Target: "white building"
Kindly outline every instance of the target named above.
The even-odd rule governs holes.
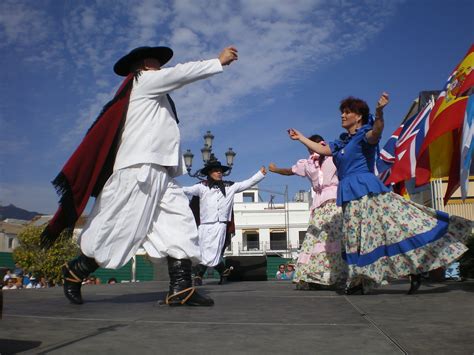
[[[297,250],[304,239],[310,215],[310,209],[311,201],[309,192],[299,192],[296,200],[301,202],[292,202],[274,203],[272,198],[264,203],[259,197],[259,189],[257,185],[250,189],[235,195],[234,202],[235,234],[232,238],[231,245],[226,251],[225,256],[259,255],[274,254],[286,257],[295,257]]]

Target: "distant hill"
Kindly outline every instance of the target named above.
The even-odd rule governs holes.
[[[0,220],[4,220],[10,218],[14,219],[29,220],[38,215],[42,215],[41,213],[30,211],[25,210],[15,206],[11,204],[7,206],[0,206]]]

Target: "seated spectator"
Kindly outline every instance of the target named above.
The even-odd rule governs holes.
[[[293,264],[288,264],[286,268],[286,276],[288,280],[292,280],[294,276],[295,272],[295,269]]]
[[[288,280],[287,274],[286,273],[286,269],[284,264],[280,264],[278,270],[276,274],[276,279],[279,280]]]
[[[13,271],[13,273],[19,277],[23,276],[24,275],[24,271],[21,267],[19,263],[15,263],[15,267]]]
[[[109,284],[116,284],[117,282],[116,278],[112,278],[114,277],[110,278],[107,282]]]
[[[16,289],[21,289],[23,286],[23,276],[17,276],[16,278],[11,278],[14,280],[15,286],[18,288]]]
[[[90,285],[94,285],[95,283],[95,277],[92,275],[90,276],[83,281],[83,284]]]
[[[48,287],[48,283],[45,277],[41,277],[39,283],[40,287],[38,288],[46,288]]]
[[[12,278],[8,278],[6,282],[5,286],[3,286],[2,290],[10,290],[17,289],[17,286],[15,284],[15,280]]]
[[[10,279],[12,277],[12,273],[10,269],[7,269],[3,279],[4,284],[6,284],[8,279]]]
[[[27,286],[31,283],[30,279],[31,277],[31,273],[29,273],[23,276],[22,284],[23,288],[31,288]]]
[[[96,285],[101,283],[100,280],[100,279],[93,275],[90,275],[83,283],[83,284]]]
[[[30,283],[25,287],[29,289],[30,288],[39,288],[41,287],[38,282],[37,278],[33,275],[30,278]]]

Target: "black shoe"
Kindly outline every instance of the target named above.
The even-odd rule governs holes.
[[[220,273],[220,282],[219,280],[218,284],[221,285],[227,281],[227,278],[231,273],[233,269],[232,265],[231,267],[228,268],[222,271],[222,273]]]
[[[202,279],[203,278],[199,276],[195,276],[193,280],[194,287],[195,286],[202,286],[203,282]]]
[[[314,291],[318,290],[319,291],[330,290],[334,290],[335,288],[335,286],[333,285],[329,285],[314,283],[308,283],[309,290],[313,290]]]
[[[226,269],[222,272],[222,276],[224,277],[228,277],[230,275],[234,268],[232,267],[234,266],[230,266],[230,267]]]
[[[296,284],[296,288],[297,290],[310,291],[323,290],[325,289],[325,285],[323,285],[315,283],[309,282],[301,281]]]
[[[305,291],[311,290],[310,289],[309,283],[308,283],[304,281],[298,281],[300,282],[296,283],[296,290]]]
[[[407,294],[410,295],[414,294],[420,288],[421,284],[422,275],[420,274],[411,274],[410,277],[410,288]]]
[[[168,293],[166,297],[165,303],[171,306],[179,306],[183,305],[192,306],[214,306],[214,301],[210,298],[206,297],[202,295],[197,292],[196,288],[192,287],[187,289],[186,289],[173,294]]]
[[[203,278],[206,272],[207,268],[207,266],[200,264],[199,264],[192,268],[192,269],[194,272],[193,282],[194,286],[202,286],[203,282]]]
[[[362,295],[364,295],[365,294],[364,289],[362,283],[359,284],[351,287],[346,287],[345,291],[343,292],[347,295],[352,295],[360,293]]]
[[[68,300],[72,303],[77,304],[83,304],[83,301],[81,293],[82,280],[78,278],[73,274],[70,271],[66,263],[62,268],[63,286],[64,294]]]
[[[66,297],[71,303],[78,304],[82,304],[83,302],[81,292],[82,280],[88,276],[91,273],[96,270],[99,266],[94,259],[81,254],[81,255],[72,260],[68,263],[63,265],[62,269],[63,283],[63,287],[64,293]]]
[[[195,287],[192,287],[191,268],[192,262],[188,259],[175,259],[171,257],[168,257],[168,268],[170,279],[170,285],[168,293],[165,300],[165,304],[172,306],[179,306],[183,305],[196,306],[211,306],[215,303],[213,300],[198,293]]]

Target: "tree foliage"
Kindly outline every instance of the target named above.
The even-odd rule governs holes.
[[[15,262],[19,263],[24,270],[33,274],[38,277],[44,277],[51,282],[58,283],[61,279],[61,266],[66,262],[76,256],[80,251],[78,246],[72,237],[72,231],[68,230],[62,232],[60,236],[51,248],[45,251],[40,246],[40,236],[45,227],[27,226],[18,234],[19,246],[13,250],[13,258]]]

